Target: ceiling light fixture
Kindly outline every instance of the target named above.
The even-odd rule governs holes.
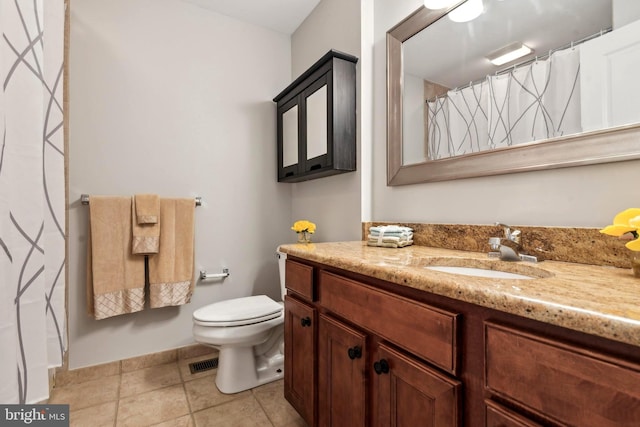
[[[519,42],[516,42],[495,51],[487,55],[486,57],[493,65],[500,66],[513,61],[517,59],[527,55],[533,52],[533,50],[527,46]]]
[[[429,9],[434,10],[436,10],[446,8],[451,6],[459,1],[460,0],[424,0],[424,6]]]
[[[449,19],[454,22],[467,22],[472,20],[478,17],[484,10],[484,6],[482,0],[467,0],[467,1],[455,9],[448,13]]]

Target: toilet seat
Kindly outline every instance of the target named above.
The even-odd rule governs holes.
[[[193,315],[194,323],[204,326],[221,327],[249,325],[270,320],[282,315],[283,306],[265,295],[254,296],[232,299],[211,304],[194,311]]]

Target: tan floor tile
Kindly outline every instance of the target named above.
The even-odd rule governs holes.
[[[113,427],[115,422],[117,401],[113,401],[99,405],[93,406],[75,411],[70,411],[70,427]]]
[[[176,362],[163,365],[155,366],[122,374],[122,379],[120,391],[120,398],[122,398],[181,383],[181,379],[177,364]]]
[[[153,427],[194,427],[194,422],[191,415],[187,415],[182,417],[157,424],[154,424]]]
[[[130,372],[136,370],[169,363],[177,361],[177,350],[174,349],[157,353],[149,354],[128,359],[122,360],[122,372]]]
[[[155,424],[175,419],[189,414],[189,408],[182,384],[176,385],[121,399],[119,403],[117,418],[117,423],[118,427],[124,427],[129,426],[136,427]]]
[[[296,410],[288,403],[284,397],[284,381],[280,380],[252,389],[253,394],[264,410],[268,417],[275,427],[296,426],[302,426],[306,425]]]
[[[184,383],[187,396],[191,409],[193,412],[217,405],[242,397],[249,396],[251,392],[249,391],[233,394],[224,394],[219,391],[215,384],[215,376],[209,376],[190,381]]]
[[[109,376],[120,374],[120,361],[94,366],[67,371],[68,370],[57,369],[55,376],[55,387],[63,387],[72,384],[76,384]]]
[[[55,387],[49,401],[50,404],[70,404],[70,411],[74,411],[108,402],[117,400],[120,378],[119,374],[107,377],[61,387]]]
[[[254,397],[250,395],[246,397],[233,400],[233,401],[194,413],[195,422],[197,427],[214,427],[218,426],[231,427],[273,427],[264,412]]]
[[[193,374],[190,373],[189,364],[191,363],[200,361],[210,359],[218,356],[211,354],[207,354],[196,357],[182,360],[178,360],[178,364],[182,378],[182,380],[186,382],[205,377],[213,376],[217,373],[217,369],[213,369]]]

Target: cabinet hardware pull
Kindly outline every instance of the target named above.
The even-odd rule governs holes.
[[[306,327],[311,326],[311,320],[308,316],[301,319],[301,325],[302,327]]]
[[[361,358],[362,354],[362,352],[361,347],[357,346],[353,347],[348,349],[348,355],[351,360],[353,360],[357,358]]]
[[[385,374],[389,373],[389,365],[387,361],[388,360],[382,359],[380,361],[374,362],[373,366],[374,368],[375,373],[379,375],[384,373]]]
[[[311,171],[319,169],[322,167],[322,164],[314,164],[316,165],[312,165],[310,168]]]
[[[294,175],[294,172],[287,172],[285,175],[285,177],[289,177]]]

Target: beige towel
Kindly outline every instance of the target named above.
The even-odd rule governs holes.
[[[137,224],[156,224],[159,222],[160,208],[160,199],[158,195],[152,194],[138,194],[134,196],[136,221]]]
[[[160,198],[156,195],[135,195],[133,199],[133,207],[131,211],[133,228],[133,237],[132,241],[131,252],[136,255],[142,255],[155,254],[159,252],[161,223],[160,212]]]
[[[131,220],[132,198],[125,197],[91,196],[89,209],[90,222],[87,245],[87,305],[88,313],[98,319],[103,319],[112,316],[140,311],[144,308],[145,265],[143,257],[137,257],[131,254]]]
[[[195,203],[193,198],[187,199],[168,199],[162,198],[160,212],[161,220],[160,245],[161,249],[158,254],[149,257],[149,281],[150,303],[151,308],[180,305],[190,302],[195,284],[194,275],[194,219]]]

